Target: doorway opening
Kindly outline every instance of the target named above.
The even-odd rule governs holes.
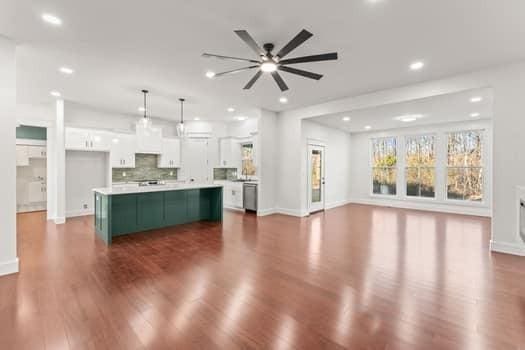
[[[17,213],[22,213],[47,210],[47,129],[44,127],[40,127],[25,125],[21,125],[16,127],[16,191]]]
[[[313,144],[308,144],[308,209],[309,213],[312,213],[325,210],[325,148],[323,145]]]

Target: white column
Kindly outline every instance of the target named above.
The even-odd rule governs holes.
[[[0,276],[18,272],[19,267],[16,246],[16,136],[15,132],[16,128],[16,81],[16,65],[15,46],[13,42],[4,37],[0,36],[0,156],[2,163],[2,170],[0,173],[0,182],[2,197],[0,201]]]
[[[54,190],[56,213],[54,220],[56,224],[61,224],[65,223],[65,217],[66,197],[65,193],[66,189],[65,180],[65,135],[64,120],[65,106],[63,100],[56,100],[56,120],[54,140],[55,169],[54,180],[55,189]]]
[[[267,215],[276,212],[276,199],[277,183],[276,178],[278,161],[277,154],[276,136],[277,128],[277,117],[276,113],[264,110],[261,110],[261,114],[258,121],[258,134],[256,138],[255,154],[256,158],[257,173],[259,180],[258,197],[258,215]]]

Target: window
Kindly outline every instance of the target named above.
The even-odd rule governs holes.
[[[254,159],[253,144],[251,143],[247,143],[245,144],[241,144],[242,170],[242,175],[255,175],[256,173],[256,169]]]
[[[372,171],[373,193],[375,194],[388,195],[396,195],[396,168],[397,162],[396,137],[390,137],[388,138],[384,138],[372,139]]]
[[[411,136],[406,138],[406,192],[407,196],[422,197],[426,197],[435,198],[435,165],[436,161],[435,148],[435,137],[431,135],[423,135],[421,136]]]
[[[482,130],[476,130],[474,131],[465,131],[450,133],[448,137],[447,177],[447,198],[451,199],[482,202],[483,198],[483,177],[482,154]]]

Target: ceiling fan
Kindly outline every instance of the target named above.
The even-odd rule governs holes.
[[[263,73],[270,73],[282,92],[289,89],[287,85],[282,78],[278,71],[282,71],[308,78],[317,80],[321,79],[323,75],[287,66],[293,64],[333,60],[337,60],[338,56],[337,52],[284,59],[289,53],[313,36],[313,34],[304,29],[298,34],[277,53],[272,55],[274,45],[270,43],[264,44],[262,49],[254,40],[246,30],[237,30],[233,31],[258,55],[259,60],[250,59],[204,53],[202,57],[207,57],[253,63],[250,66],[232,70],[214,74],[210,77],[216,77],[233,74],[253,69],[257,69],[256,73],[243,88],[250,89]]]

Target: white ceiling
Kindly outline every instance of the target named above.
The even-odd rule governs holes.
[[[159,1],[99,0],[82,1],[60,0],[35,1],[23,0],[0,0],[0,33],[18,41],[18,100],[23,103],[44,103],[50,101],[49,90],[61,90],[67,100],[125,113],[136,113],[142,102],[140,88],[151,89],[151,111],[154,116],[166,118],[179,118],[178,96],[186,97],[188,115],[216,119],[234,117],[225,111],[228,106],[236,106],[236,114],[250,115],[255,107],[277,110],[291,109],[376,90],[409,84],[525,58],[523,14],[525,10],[525,0],[507,0],[503,6],[501,0],[362,0],[327,2],[291,0],[250,2],[229,0]],[[324,78],[319,82],[281,73],[291,89],[286,94],[290,102],[286,106],[279,103],[280,92],[269,76],[262,77],[249,92],[241,89],[254,73],[250,72],[209,80],[203,74],[210,69],[218,72],[243,66],[243,64],[202,58],[201,53],[206,52],[253,58],[251,50],[232,32],[236,29],[247,29],[259,43],[272,42],[279,48],[303,28],[315,35],[288,57],[338,51],[340,59],[336,61],[296,65],[301,68],[324,74]],[[60,29],[43,23],[40,18],[43,12],[54,13],[64,21]],[[427,65],[420,73],[408,70],[409,62],[422,59]],[[63,65],[75,68],[75,75],[65,77],[56,70]]]
[[[493,96],[491,88],[464,91],[452,94],[446,94],[399,103],[382,105],[377,107],[316,117],[307,120],[349,132],[365,132],[408,127],[420,126],[471,120],[492,119]],[[401,117],[415,115],[419,117],[415,121],[405,122],[395,119]],[[481,97],[481,102],[470,102],[473,97]],[[343,117],[349,117],[350,121],[344,121]],[[472,118],[473,112],[480,115]],[[371,126],[368,131],[365,126]]]

